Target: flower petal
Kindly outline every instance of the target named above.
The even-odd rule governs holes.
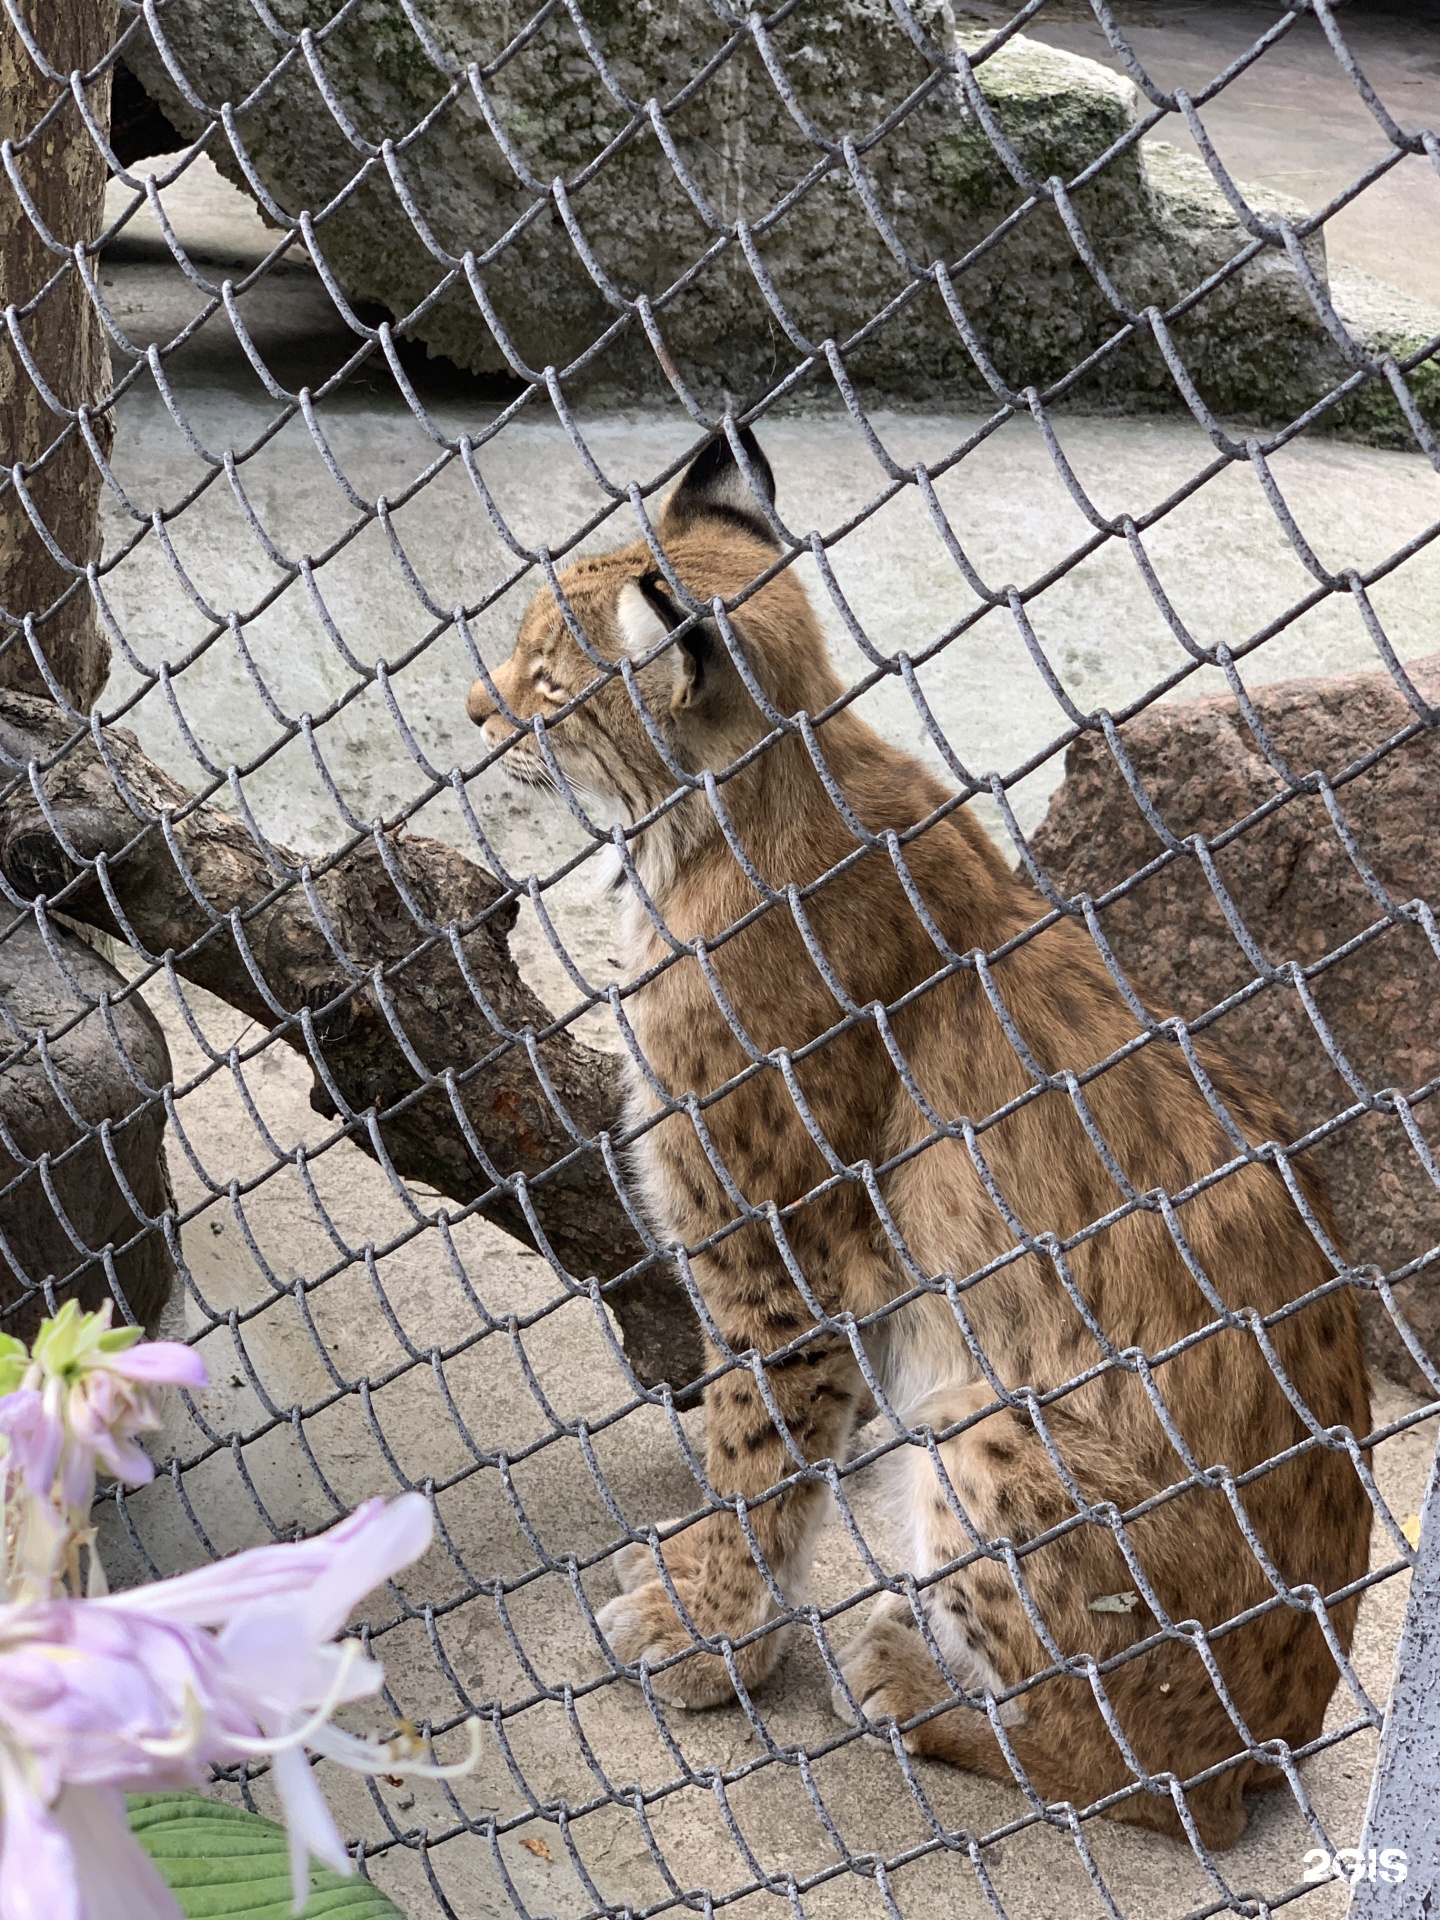
[[[221,1654],[212,1636],[111,1609],[102,1600],[58,1600],[4,1609],[5,1631],[0,1636],[0,1725],[13,1752],[26,1754],[26,1778],[33,1792],[48,1802],[66,1785],[138,1788],[198,1785],[204,1763],[233,1738],[253,1736],[258,1728],[247,1703],[230,1684]]]
[[[419,1494],[405,1494],[371,1515],[365,1528],[340,1544],[320,1576],[298,1597],[307,1625],[316,1639],[329,1640],[343,1629],[355,1607],[369,1592],[421,1557],[430,1543],[434,1526],[427,1501]]]
[[[292,1883],[293,1913],[299,1915],[310,1897],[309,1863],[312,1856],[341,1875],[353,1874],[356,1868],[346,1849],[309,1763],[300,1749],[290,1748],[276,1754],[272,1763],[272,1777],[281,1803],[289,1841]]]
[[[250,1608],[215,1638],[236,1695],[251,1702],[266,1725],[278,1728],[282,1720],[308,1713],[329,1695],[338,1678],[341,1684],[334,1705],[338,1706],[375,1694],[383,1683],[383,1666],[360,1655],[358,1647],[347,1640],[348,1655],[332,1642],[316,1645],[297,1629],[291,1608],[275,1606]],[[346,1671],[337,1673],[343,1658]]]
[[[19,1767],[0,1747],[0,1799],[3,1803],[3,1820],[0,1824],[0,1920],[84,1920],[79,1878],[65,1831],[33,1791]]]
[[[210,1383],[206,1362],[196,1350],[180,1342],[147,1341],[121,1352],[105,1354],[103,1364],[109,1370],[129,1380],[203,1388]]]
[[[422,1495],[407,1494],[389,1504],[374,1498],[323,1534],[307,1540],[252,1549],[206,1567],[106,1598],[93,1604],[128,1611],[140,1611],[179,1624],[220,1627],[248,1605],[294,1595],[310,1601],[318,1584],[339,1558],[344,1562],[346,1599],[328,1632],[319,1630],[335,1608],[327,1590],[319,1620],[316,1609],[307,1603],[305,1628],[316,1639],[333,1637],[360,1599],[376,1585],[420,1556],[429,1542],[432,1524],[428,1506]]]
[[[90,1920],[184,1920],[178,1902],[128,1828],[122,1794],[117,1790],[71,1787],[63,1793],[54,1813],[69,1839],[78,1872],[83,1910]]]
[[[132,1488],[148,1485],[154,1479],[155,1465],[135,1441],[103,1433],[96,1441],[95,1456],[102,1469],[111,1477]]]
[[[95,1482],[95,1456],[89,1448],[71,1441],[65,1448],[61,1473],[61,1497],[66,1509],[87,1512],[93,1499]]]
[[[69,1531],[66,1521],[48,1499],[33,1497],[24,1500],[20,1513],[12,1566],[12,1588],[31,1598],[47,1595],[51,1592],[56,1572],[62,1560]]]
[[[47,1411],[40,1393],[32,1387],[18,1389],[0,1398],[0,1433],[5,1436],[20,1472],[34,1492],[47,1495],[53,1483],[64,1438],[63,1423]]]
[[[325,1545],[340,1528],[311,1540],[281,1543],[246,1550],[218,1562],[145,1586],[110,1595],[102,1604],[119,1610],[139,1611],[179,1624],[214,1627],[222,1625],[240,1610],[267,1600],[289,1597],[312,1582],[327,1563],[330,1549]],[[341,1526],[348,1526],[367,1511],[364,1506]]]

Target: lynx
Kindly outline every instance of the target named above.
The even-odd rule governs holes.
[[[702,776],[633,839],[636,884],[621,885],[631,977],[671,961],[627,1001],[636,1040],[666,1097],[632,1064],[629,1095],[634,1155],[645,1206],[662,1240],[687,1246],[709,1315],[732,1352],[773,1356],[764,1377],[783,1435],[751,1370],[731,1368],[705,1394],[706,1471],[717,1494],[747,1501],[747,1524],[782,1594],[798,1599],[827,1496],[822,1476],[797,1477],[797,1461],[843,1460],[868,1390],[836,1315],[868,1316],[864,1346],[884,1399],[915,1435],[900,1450],[901,1495],[919,1607],[892,1591],[840,1653],[835,1709],[871,1729],[898,1721],[908,1750],[1010,1781],[1009,1750],[1041,1795],[1085,1805],[1134,1785],[1125,1747],[1147,1781],[1107,1809],[1117,1818],[1181,1834],[1169,1787],[1241,1755],[1187,1794],[1205,1842],[1224,1848],[1245,1829],[1244,1793],[1284,1783],[1246,1744],[1313,1740],[1338,1676],[1316,1609],[1366,1569],[1369,1505],[1338,1431],[1366,1434],[1370,1407],[1355,1310],[1276,1170],[1257,1156],[1172,1209],[1168,1198],[1241,1157],[1174,1039],[1147,1042],[1085,928],[1068,917],[1011,946],[1047,909],[943,784],[842,705],[806,737],[774,720],[822,713],[844,692],[802,583],[786,568],[738,604],[733,620],[691,620],[643,542],[571,566],[560,590],[597,656],[630,664],[644,719],[621,675],[600,675],[547,590],[531,604],[505,664],[471,690],[467,711],[520,779],[554,785],[547,752],[577,793],[639,822],[682,787],[674,770]],[[600,1626],[621,1662],[650,1661],[659,1698],[696,1709],[734,1698],[718,1640],[726,1638],[747,1691],[767,1679],[782,1652],[775,1599],[733,1514],[712,1511],[668,1542],[664,1561],[694,1631],[677,1615],[648,1546],[622,1548]],[[782,554],[767,515],[774,479],[754,437],[741,436],[749,479],[722,438],[697,457],[669,497],[657,530],[674,575],[702,607],[740,594]],[[1238,1063],[1204,1044],[1197,1053],[1217,1099],[1250,1145],[1293,1138],[1274,1102]],[[1329,1606],[1329,1633],[1348,1650],[1358,1599]],[[1256,1608],[1212,1641],[1213,1674],[1194,1635]],[[1335,1234],[1323,1192],[1298,1173],[1310,1209]],[[1083,1376],[1032,1415],[1013,1389],[1045,1395]],[[676,961],[649,908],[690,951]],[[1113,1732],[1084,1668],[1097,1662]],[[1123,1053],[1083,1086],[1067,1078]]]

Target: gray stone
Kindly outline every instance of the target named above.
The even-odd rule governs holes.
[[[0,1075],[0,1189],[15,1188],[0,1197],[0,1330],[28,1340],[48,1310],[42,1287],[53,1281],[58,1301],[74,1295],[88,1311],[113,1297],[105,1269],[75,1247],[75,1237],[93,1252],[126,1245],[143,1227],[120,1186],[97,1131],[74,1153],[67,1152],[86,1130],[111,1122],[113,1153],[138,1206],[152,1219],[171,1205],[163,1150],[164,1110],[155,1106],[129,1121],[144,1097],[137,1080],[155,1089],[171,1079],[170,1057],[163,1032],[137,993],[110,1009],[108,1025],[97,1003],[101,994],[119,995],[125,980],[90,946],[52,921],[49,933],[63,971],[32,921],[12,927],[0,948],[0,1012],[5,1052],[36,1031],[64,1028],[79,1013],[85,1017],[48,1045],[49,1068],[35,1048]],[[116,1278],[134,1317],[152,1331],[170,1296],[174,1272],[164,1238],[157,1230],[114,1259]],[[53,1204],[36,1162],[47,1153],[54,1164],[48,1175]]]
[[[1338,314],[1352,335],[1365,343],[1371,353],[1390,355],[1401,364],[1420,352],[1440,333],[1440,317],[1425,304],[1354,268],[1331,275],[1331,295]],[[1358,388],[1344,403],[1337,422],[1356,436],[1376,444],[1400,447],[1414,446],[1415,438],[1390,392],[1377,382]],[[1432,428],[1440,418],[1440,359],[1430,357],[1409,371],[1405,378],[1424,418]]]
[[[319,246],[351,297],[409,316],[413,336],[471,371],[509,375],[573,363],[612,325],[618,333],[569,385],[592,395],[631,396],[664,386],[660,358],[701,396],[757,394],[829,337],[844,342],[910,285],[843,165],[765,222],[823,155],[796,118],[832,144],[882,123],[932,71],[884,0],[834,0],[794,11],[771,35],[795,113],[751,44],[722,62],[667,123],[708,215],[686,194],[652,130],[621,141],[630,112],[607,88],[564,9],[497,66],[514,24],[508,6],[437,0],[427,7],[433,61],[395,0],[366,0],[311,51],[337,111],[298,57],[236,120],[251,163],[280,208],[316,211]],[[1121,295],[1138,307],[1171,302],[1247,245],[1247,236],[1201,162],[1169,148],[1134,143],[1074,195],[1075,211]],[[1176,337],[1206,402],[1223,414],[1293,415],[1349,371],[1286,256],[1269,248],[1177,323]],[[877,210],[914,261],[957,261],[974,251],[1024,199],[956,80],[946,77],[863,159]],[[967,261],[954,287],[997,372],[1014,387],[1056,382],[1117,328],[1117,319],[1053,209],[1041,210]],[[1132,83],[1089,60],[1017,36],[977,70],[986,105],[1034,179],[1073,178],[1133,125],[1139,100]],[[725,45],[720,19],[699,0],[668,6],[601,0],[586,12],[616,89],[639,101],[674,97]],[[928,285],[846,357],[865,389],[917,400],[987,391],[937,288]],[[212,111],[262,85],[280,50],[246,0],[174,0],[162,16],[170,52]],[[1176,405],[1176,389],[1153,342],[1133,340],[1084,377],[1070,397],[1085,406]],[[150,45],[136,41],[131,63],[174,122],[193,138],[207,126]],[[656,314],[663,357],[622,302],[669,289],[711,249],[714,254]],[[722,245],[716,226],[756,222],[755,251],[774,290],[772,310],[739,243]],[[465,250],[500,329],[492,330],[462,269],[440,298],[416,312]],[[957,44],[949,6],[930,0],[913,10],[940,47]],[[589,267],[557,208],[536,198],[557,175],[579,182],[567,203]],[[1393,400],[1343,423],[1371,433],[1404,434]],[[326,8],[283,0],[276,14],[290,28],[321,24]],[[1248,190],[1262,215],[1304,211],[1267,190]],[[222,137],[208,151],[237,183],[245,177]],[[458,76],[459,95],[412,135],[448,90],[439,62]],[[430,252],[400,200],[400,182],[440,253]],[[321,213],[370,157],[369,172],[336,209]],[[476,90],[483,92],[512,157],[487,128]],[[370,151],[388,137],[398,142],[390,165]],[[1307,248],[1323,282],[1323,241]]]
[[[1318,795],[1294,799],[1214,853],[1222,885],[1270,966],[1312,965],[1385,918]],[[1399,1306],[1430,1359],[1440,1365],[1440,1194],[1396,1111],[1385,1102],[1346,1124],[1315,1150],[1353,1260],[1389,1272],[1424,1256],[1428,1264],[1394,1287]],[[1313,1000],[1343,1058],[1371,1096],[1392,1088],[1410,1096],[1440,1073],[1434,1002],[1439,959],[1420,923],[1400,918],[1313,979]],[[1123,728],[1123,746],[1162,820],[1175,836],[1217,835],[1286,788],[1229,696],[1153,708]],[[1194,1018],[1256,979],[1196,858],[1175,860],[1103,910],[1100,918],[1120,963],[1148,1004]],[[1065,778],[1032,842],[1036,856],[1062,890],[1099,896],[1154,860],[1164,845],[1144,819],[1101,735],[1085,734],[1068,751]],[[1369,870],[1397,905],[1440,896],[1440,742],[1424,731],[1335,792]],[[1416,717],[1388,673],[1275,683],[1252,694],[1259,724],[1297,777],[1318,771],[1333,779]],[[1356,1104],[1357,1094],[1336,1069],[1294,985],[1276,980],[1211,1026],[1210,1033],[1251,1062],[1280,1099],[1299,1135]],[[1371,1362],[1403,1384],[1424,1385],[1380,1298],[1371,1293],[1362,1305]],[[1440,656],[1405,669],[1426,702],[1440,698]],[[1414,1107],[1414,1122],[1433,1150],[1440,1127],[1432,1097]]]

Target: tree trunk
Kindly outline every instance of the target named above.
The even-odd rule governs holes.
[[[10,1051],[16,1032],[43,1027],[50,1037],[44,1056],[35,1047],[0,1073],[0,1189],[12,1189],[0,1203],[0,1332],[30,1341],[47,1313],[71,1294],[90,1312],[112,1297],[111,1272],[133,1318],[153,1331],[171,1295],[175,1274],[163,1233],[147,1226],[172,1204],[163,1152],[165,1112],[157,1103],[144,1109],[117,1056],[117,1041],[136,1076],[157,1087],[171,1079],[172,1068],[163,1032],[138,994],[113,1004],[124,991],[124,978],[77,936],[52,923],[44,933],[23,913],[0,944],[0,1006]],[[103,993],[113,1001],[108,1021],[94,1010]],[[109,1121],[109,1150],[125,1184],[115,1177],[101,1127]],[[76,1240],[95,1254],[112,1249],[109,1264],[80,1252]],[[43,1154],[51,1164],[44,1180],[37,1169]]]
[[[8,1059],[0,1083],[0,1329],[28,1340],[44,1314],[70,1294],[91,1310],[118,1292],[130,1315],[153,1328],[175,1279],[165,1239],[150,1223],[171,1205],[163,1153],[163,1110],[144,1110],[125,1063],[151,1086],[170,1080],[171,1068],[163,1033],[142,1001],[132,997],[103,1017],[97,1003],[125,986],[121,975],[61,926],[42,931],[0,904],[0,1000]],[[33,222],[10,182],[0,177],[0,307],[11,308],[35,374],[0,325],[0,686],[41,694],[53,724],[65,727],[23,629],[27,616],[58,688],[73,706],[88,712],[106,683],[110,652],[86,586],[55,559],[24,508],[14,469],[50,539],[76,568],[100,556],[100,472],[89,447],[66,413],[102,402],[111,382],[106,336],[66,249],[102,230],[106,166],[63,79],[47,78],[4,9],[0,9],[0,136],[16,142],[16,165],[36,215]],[[112,0],[17,0],[17,12],[50,68],[61,76],[95,67],[111,44],[118,14]],[[89,87],[89,106],[102,129],[108,120],[109,72]],[[108,456],[114,426],[108,411],[89,422],[95,441]],[[43,1051],[21,1037],[60,1033]],[[110,1143],[118,1180],[100,1128],[113,1126]]]
[[[156,956],[171,950],[176,971],[269,1027],[291,1018],[282,1035],[316,1070],[312,1106],[354,1120],[353,1140],[400,1175],[461,1201],[529,1245],[543,1238],[568,1275],[605,1282],[645,1257],[595,1141],[621,1123],[614,1059],[561,1033],[539,1043],[525,1038],[549,1026],[551,1016],[519,975],[505,938],[516,911],[492,876],[447,845],[411,836],[366,842],[329,871],[311,878],[298,855],[272,847],[274,860],[297,881],[267,905],[280,877],[241,820],[200,803],[146,758],[129,733],[107,730],[104,761],[87,737],[42,776],[58,838],[27,783],[16,783],[0,810],[0,869],[23,897],[45,894],[70,915]],[[628,1357],[645,1384],[688,1385],[704,1365],[699,1325],[668,1263],[658,1258],[605,1297],[620,1321]],[[23,765],[59,752],[72,731],[52,704],[0,691],[0,756]],[[115,918],[89,865],[103,854],[124,927]],[[169,812],[169,842],[156,817]]]
[[[0,7],[0,136],[17,142],[17,168],[52,244],[48,244],[7,181],[0,184],[0,306],[17,308],[19,331],[40,376],[62,409],[78,410],[98,403],[111,386],[106,336],[68,249],[101,231],[106,169],[72,97],[38,68],[4,9]],[[55,559],[26,512],[11,471],[18,465],[26,469],[25,488],[51,539],[73,567],[84,568],[99,558],[101,474],[79,428],[48,404],[6,331],[0,330],[0,601],[0,685],[43,694],[48,689],[22,630],[26,615],[57,682],[74,705],[88,711],[107,680],[109,650],[84,581]],[[112,42],[118,13],[113,0],[16,0],[17,10],[51,68],[64,75],[96,66]],[[109,72],[89,87],[89,106],[103,128],[108,122]],[[107,456],[114,432],[108,412],[91,421],[91,431]],[[58,99],[64,102],[33,141],[29,137]]]

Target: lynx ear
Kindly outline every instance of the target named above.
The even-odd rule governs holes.
[[[633,658],[642,657],[659,645],[678,622],[679,614],[667,601],[661,601],[653,589],[648,593],[639,580],[629,579],[622,585],[617,605],[617,615],[620,639],[625,652]]]
[[[669,597],[661,576],[653,572],[624,583],[617,602],[617,618],[621,641],[627,653],[637,658],[651,652],[685,617]],[[731,663],[707,622],[692,626],[656,664],[668,666],[672,679],[671,710],[698,707],[713,689],[718,673]]]
[[[696,457],[679,481],[666,503],[660,527],[661,537],[684,533],[710,519],[726,520],[778,550],[779,544],[748,478],[736,460],[728,439],[722,433]],[[772,470],[753,433],[747,427],[738,434],[753,476],[767,505],[774,506],[775,488]]]

